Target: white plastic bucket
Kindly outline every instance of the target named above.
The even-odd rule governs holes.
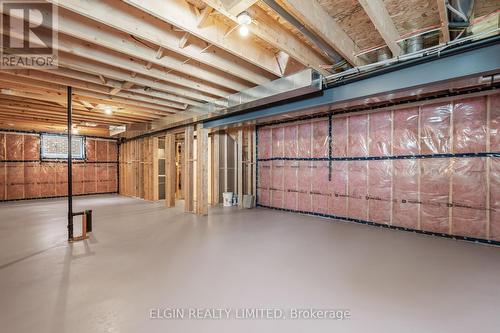
[[[225,207],[229,207],[233,206],[233,196],[234,196],[233,192],[224,192],[223,195],[223,206]]]

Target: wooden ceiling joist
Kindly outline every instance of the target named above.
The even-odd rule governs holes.
[[[8,73],[14,75],[22,76],[28,78],[34,78],[42,81],[47,80],[50,82],[66,86],[71,86],[75,88],[79,88],[99,93],[112,95],[108,98],[115,98],[119,97],[127,99],[134,103],[139,102],[149,103],[143,105],[153,105],[156,107],[165,107],[174,109],[185,110],[187,106],[183,104],[172,102],[162,99],[121,90],[121,87],[112,88],[98,84],[93,83],[74,78],[73,76],[66,76],[68,72],[48,71],[41,71],[30,69],[19,69],[17,70],[9,70]]]
[[[255,68],[251,68],[248,64],[234,56],[230,57],[227,52],[215,48],[208,52],[201,52],[206,47],[202,47],[197,43],[191,43],[188,47],[180,48],[178,44],[178,38],[175,32],[166,30],[168,25],[162,26],[147,16],[143,15],[138,11],[134,12],[131,7],[123,3],[116,1],[111,1],[91,0],[83,2],[79,0],[70,0],[60,1],[48,0],[55,4],[72,12],[136,37],[177,53],[187,58],[200,62],[224,72],[256,84],[262,84],[269,81],[269,78],[258,72]],[[83,37],[81,32],[77,32],[77,37]],[[59,20],[59,27],[63,23]],[[156,54],[156,49],[152,52]]]
[[[334,49],[353,66],[362,65],[363,63],[360,59],[355,56],[359,51],[359,48],[340,26],[324,9],[316,0],[310,0],[306,1],[300,0],[283,0],[282,3],[286,10],[293,15],[320,37]]]
[[[252,8],[248,8],[247,11],[250,15],[258,24],[251,24],[249,28],[253,34],[274,47],[287,53],[293,58],[305,66],[313,68],[323,74],[330,74],[321,67],[326,64],[330,64],[328,60],[324,58],[317,53],[309,46],[300,41],[292,32],[279,25],[260,8],[253,6]],[[237,17],[226,10],[221,0],[201,0],[211,7],[212,7],[232,21],[237,22]]]
[[[41,101],[30,98],[22,98],[26,93],[18,95],[0,95],[0,105],[3,107],[22,110],[34,110],[38,112],[51,112],[66,115],[66,106],[62,107],[55,105],[46,105]],[[114,114],[112,118],[101,111],[97,109],[90,110],[83,108],[81,108],[74,102],[73,107],[74,112],[90,116],[90,119],[106,119],[106,121],[122,120],[131,121],[143,121],[161,118],[157,115],[135,114],[131,114],[128,112],[122,112]]]
[[[34,79],[17,75],[13,75],[4,73],[0,73],[0,82],[4,82],[10,88],[20,91],[34,92],[39,97],[33,97],[39,99],[65,103],[66,93],[66,86]],[[139,113],[162,115],[174,114],[177,110],[163,107],[152,106],[147,104],[128,100],[124,98],[120,98],[76,88],[73,90],[75,101],[82,99],[98,104],[110,105],[119,108],[127,109],[127,111],[134,112],[133,110],[139,110]]]
[[[231,14],[236,16],[249,8],[257,2],[260,0],[221,0],[222,3],[226,10]]]
[[[72,62],[65,59],[60,59],[61,62],[57,70],[41,70],[71,78],[77,78],[84,81],[109,87],[115,89],[124,90],[143,94],[148,96],[165,100],[183,105],[201,106],[203,103],[187,98],[182,97],[168,92],[149,89],[138,89],[137,86],[141,87],[156,88],[151,86],[150,82],[140,78],[136,80],[124,82],[109,78],[104,85],[98,75],[92,74],[91,73],[90,69],[94,68],[95,70],[99,69],[89,65],[85,68],[78,68],[81,70],[72,69],[71,67],[76,68],[76,62]],[[126,79],[126,76],[117,75],[121,78]],[[157,86],[161,86],[159,83]]]
[[[276,76],[282,76],[274,60],[274,53],[264,48],[250,39],[242,39],[237,33],[226,35],[228,28],[220,24],[214,24],[208,25],[206,21],[214,8],[208,6],[204,8],[198,18],[193,12],[189,10],[189,4],[184,0],[165,0],[160,2],[155,0],[125,0],[125,2],[163,21],[176,26],[192,35],[197,37],[250,63],[267,71]]]
[[[164,55],[160,60],[156,58],[156,50],[134,40],[128,35],[87,19],[67,11],[64,15],[60,15],[58,19],[59,40],[58,45],[60,50],[76,55],[85,59],[89,59],[120,68],[124,70],[158,78],[163,81],[173,83],[181,86],[199,90],[205,93],[222,97],[228,94],[226,90],[221,90],[213,86],[214,84],[233,92],[245,89],[253,86],[245,81],[233,78],[222,71],[210,70],[205,65],[201,65],[195,61],[185,62],[177,57],[168,56]],[[161,68],[168,68],[170,71],[158,70],[154,67],[149,71],[145,69],[144,65],[149,62]],[[196,100],[204,100],[201,94]],[[136,61],[139,59],[145,62]],[[182,76],[175,73],[182,73]]]
[[[397,41],[401,39],[401,37],[390,16],[386,8],[383,0],[358,0],[358,1],[384,40],[391,51],[394,57],[399,56],[402,51]]]
[[[127,81],[138,85],[149,86],[160,77],[167,81],[173,81],[174,85],[162,82],[158,82],[157,86],[161,86],[162,90],[173,94],[180,95],[179,100],[183,100],[182,103],[193,105],[199,105],[199,103],[191,104],[188,99],[193,100],[211,101],[214,99],[204,94],[218,94],[218,96],[226,96],[228,92],[215,88],[190,80],[184,79],[183,86],[179,87],[179,80],[175,80],[176,75],[173,75],[174,80],[168,80],[172,76],[154,68],[154,71],[144,70],[136,59],[122,57],[111,52],[107,52],[98,46],[83,43],[74,38],[60,34],[58,42],[58,60],[59,66],[68,67],[73,67],[77,64],[82,64],[81,70],[85,72],[92,72],[98,75],[102,84],[108,85],[106,78],[114,78],[119,81]],[[131,67],[136,70],[142,70],[141,74],[151,75],[151,79],[145,78],[140,82],[136,82],[130,72]],[[19,40],[22,36],[8,36]],[[195,89],[204,90],[204,93],[198,93]],[[40,33],[43,37],[46,34]],[[120,70],[115,67],[119,66]]]
[[[58,133],[65,132],[67,127],[65,123],[49,121],[38,121],[18,120],[14,122],[9,119],[0,119],[0,128],[8,129],[10,128],[19,130],[32,131],[54,132]],[[109,129],[101,127],[88,127],[78,126],[79,134],[84,135],[100,136],[103,137],[109,136]]]

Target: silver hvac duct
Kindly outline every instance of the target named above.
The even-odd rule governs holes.
[[[449,25],[451,38],[453,39],[457,38],[462,35],[462,34],[469,25],[471,17],[473,13],[474,5],[474,0],[449,0],[447,3],[447,7],[450,13],[449,18]]]
[[[380,62],[387,60],[392,58],[392,54],[389,48],[388,47],[384,47],[382,48],[377,50],[377,61]]]
[[[412,53],[414,53],[422,50],[424,42],[422,34],[418,36],[415,36],[410,38],[406,40],[406,52],[407,54]]]
[[[466,22],[468,23],[472,14],[474,5],[474,0],[450,0],[447,6],[451,13],[450,18],[450,22]]]

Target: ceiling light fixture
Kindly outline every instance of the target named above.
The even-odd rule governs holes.
[[[71,131],[73,135],[75,135],[79,133],[79,129],[77,127],[73,127]]]
[[[239,25],[247,25],[251,24],[252,20],[252,19],[248,12],[245,11],[241,13],[237,16],[237,21]]]
[[[113,107],[109,105],[106,105],[102,107],[103,110],[105,114],[110,115],[114,114],[113,113]]]
[[[241,36],[245,37],[249,35],[249,29],[247,25],[241,25],[239,29],[239,32]]]
[[[241,36],[245,37],[249,35],[249,26],[252,22],[252,19],[248,12],[244,11],[237,16],[237,21],[240,27],[239,28],[239,32]]]

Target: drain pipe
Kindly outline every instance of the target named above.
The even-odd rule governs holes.
[[[290,14],[274,0],[263,0],[263,2],[279,15],[303,34],[317,46],[327,56],[334,61],[334,66],[341,62],[345,62],[348,67],[349,65],[332,47],[327,44],[322,40],[314,33],[310,31],[307,27],[298,21],[295,17]],[[337,65],[342,66],[341,63]]]

